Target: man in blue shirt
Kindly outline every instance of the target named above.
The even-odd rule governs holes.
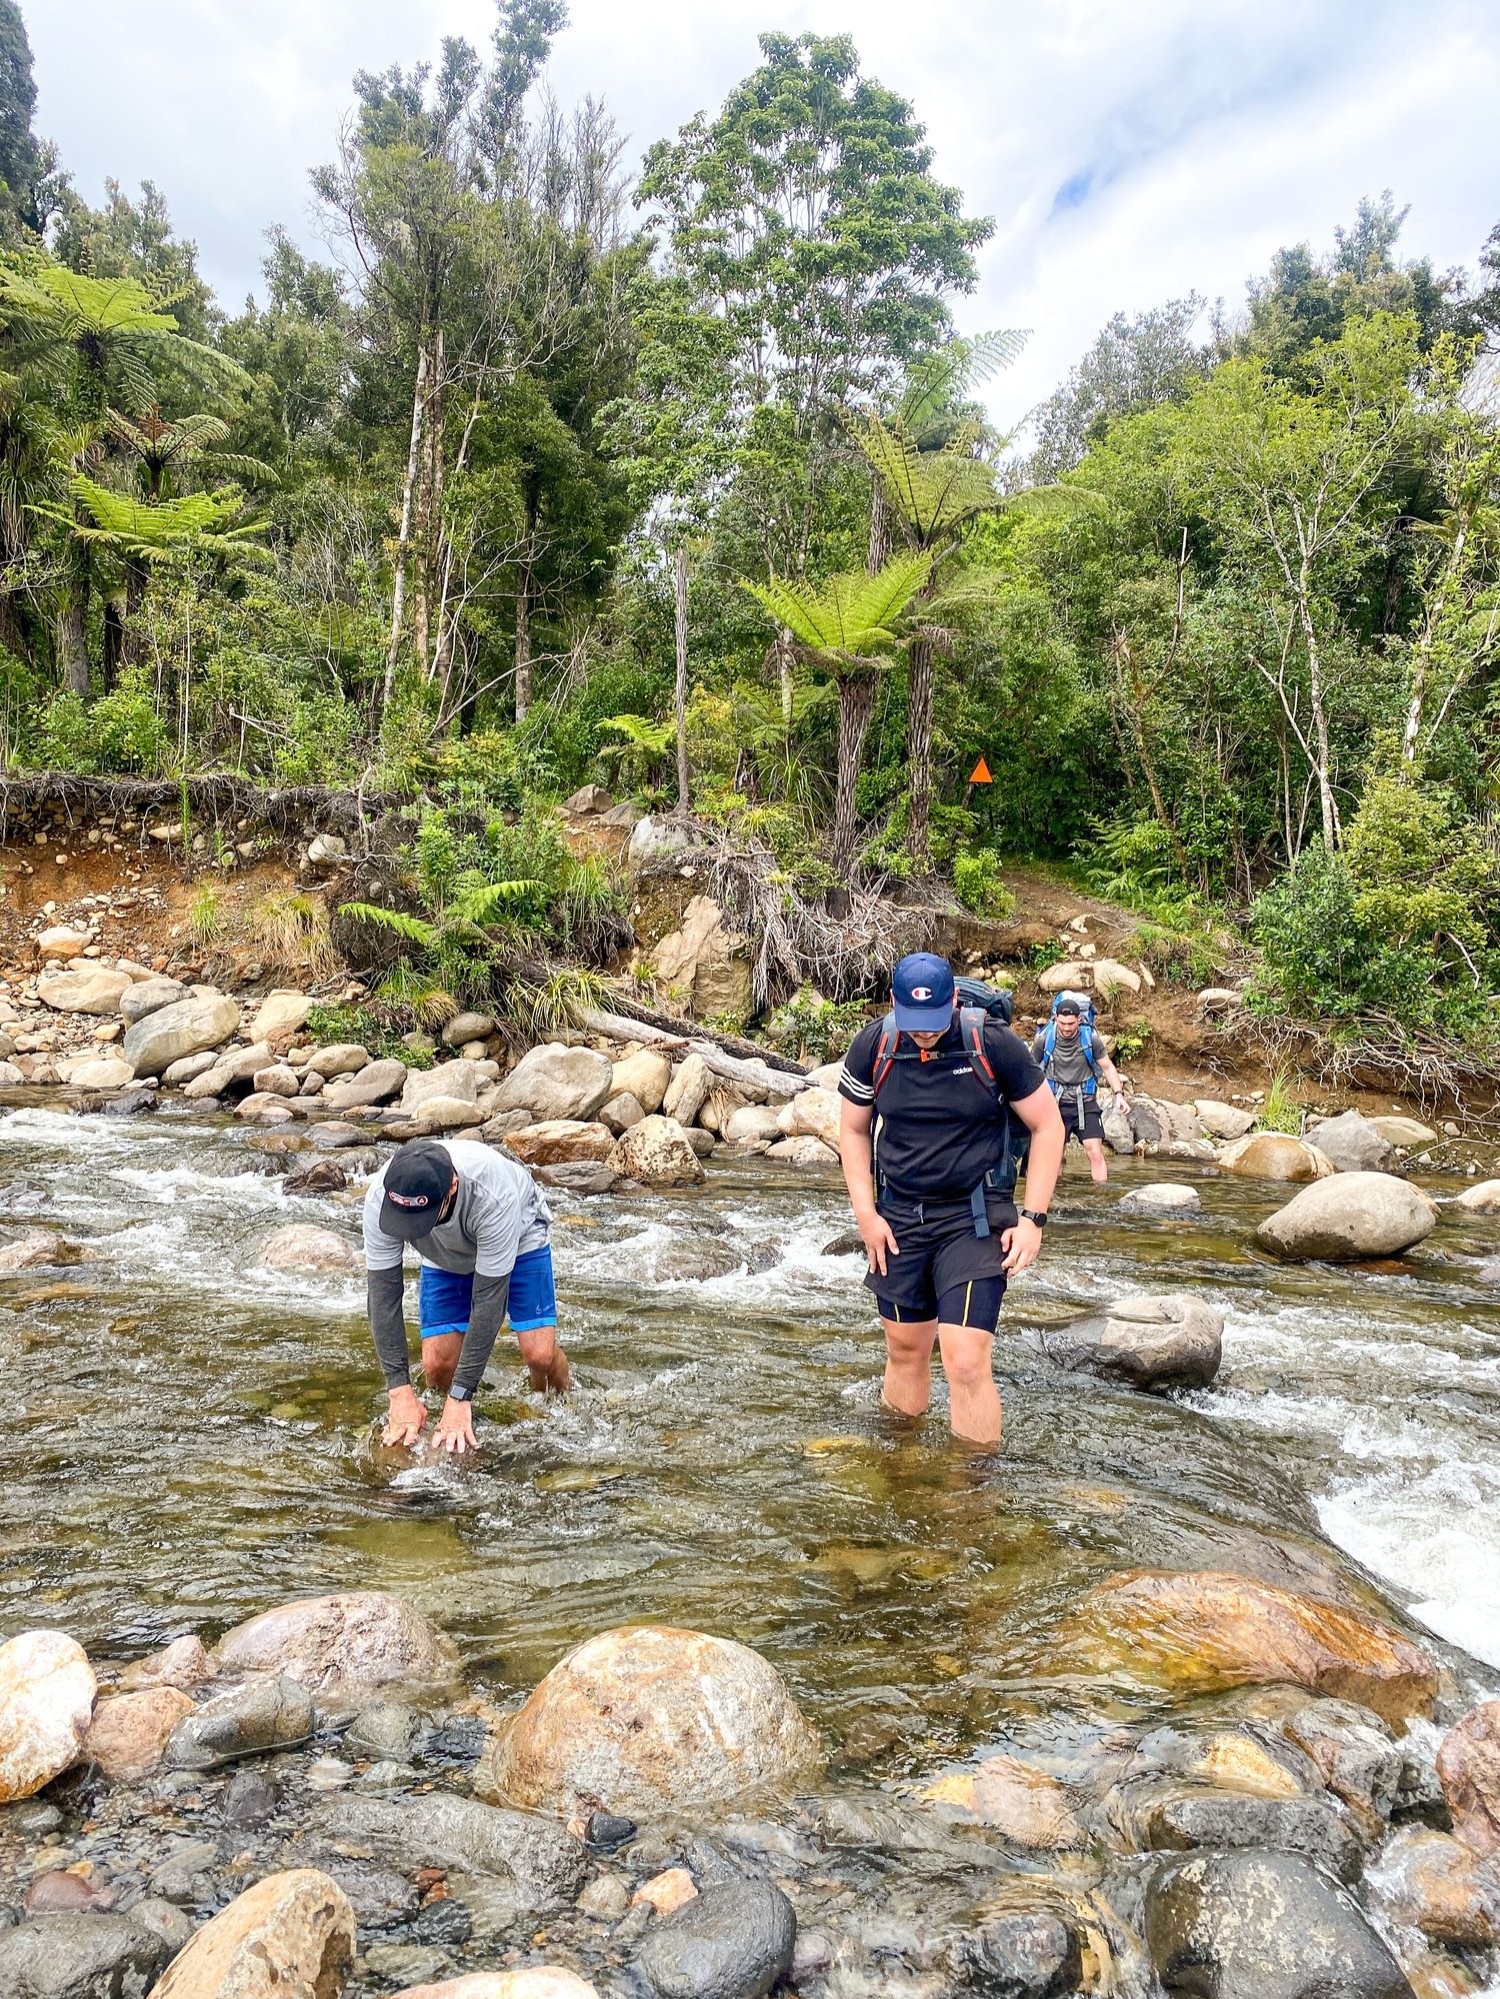
[[[854,1213],[870,1261],[865,1283],[875,1294],[888,1348],[882,1398],[894,1411],[917,1417],[929,1406],[932,1345],[937,1342],[950,1392],[951,1426],[957,1435],[985,1445],[1000,1442],[1002,1413],[992,1371],[993,1336],[1008,1279],[1035,1261],[1066,1142],[1055,1098],[1024,1044],[999,1019],[959,1005],[951,967],[940,957],[922,952],[903,959],[893,974],[893,1011],[858,1034],[845,1059],[839,1151]],[[1014,1201],[1018,1140],[1029,1140],[1027,1207],[1018,1213]]]

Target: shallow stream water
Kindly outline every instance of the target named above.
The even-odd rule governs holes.
[[[892,1775],[1070,1708],[1129,1717],[1162,1700],[1145,1688],[1081,1685],[1049,1666],[1047,1635],[1089,1582],[1123,1567],[1234,1568],[1293,1583],[1336,1562],[1357,1594],[1369,1580],[1415,1621],[1473,1655],[1458,1668],[1475,1689],[1500,1685],[1500,1302],[1478,1267],[1500,1244],[1500,1225],[1451,1208],[1423,1251],[1389,1272],[1274,1266],[1251,1241],[1278,1189],[1204,1175],[1201,1218],[1155,1222],[1118,1218],[1118,1193],[1155,1173],[1131,1161],[1102,1194],[1070,1171],[1039,1269],[1013,1288],[996,1354],[1007,1428],[998,1456],[954,1446],[939,1376],[925,1425],[896,1426],[878,1409],[879,1342],[858,1259],[821,1252],[849,1223],[841,1185],[748,1160],[713,1168],[701,1193],[552,1200],[563,1334],[581,1385],[566,1404],[531,1398],[511,1349],[493,1368],[481,1409],[482,1463],[394,1468],[370,1445],[381,1396],[363,1316],[363,1279],[265,1271],[255,1257],[270,1228],[296,1218],[358,1233],[358,1196],[287,1198],[253,1136],[216,1120],[81,1117],[34,1103],[0,1114],[0,1236],[46,1219],[86,1245],[91,1259],[69,1270],[0,1280],[6,1479],[0,1534],[0,1635],[42,1621],[67,1628],[101,1656],[132,1656],[188,1629],[210,1635],[285,1597],[333,1588],[382,1587],[409,1596],[458,1639],[473,1682],[502,1703],[516,1699],[579,1638],[623,1621],[662,1621],[735,1636],[771,1656],[831,1741],[871,1715],[890,1722]],[[1225,1366],[1213,1389],[1174,1399],[1145,1398],[1051,1370],[1022,1335],[1133,1290],[1181,1289],[1206,1296],[1226,1314]],[[744,1254],[733,1275],[700,1275]]]

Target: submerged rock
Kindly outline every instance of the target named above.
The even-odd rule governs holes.
[[[524,1813],[441,1791],[395,1801],[346,1793],[332,1797],[319,1809],[318,1824],[332,1837],[368,1845],[407,1869],[414,1863],[465,1872],[509,1877],[529,1912],[562,1906],[575,1900],[587,1872],[587,1848],[559,1824]]]
[[[819,1743],[774,1667],[749,1648],[704,1633],[645,1625],[606,1632],[578,1647],[548,1673],[519,1712],[487,1749],[474,1778],[479,1794],[569,1814],[583,1806],[630,1814],[725,1800],[759,1784],[788,1784],[821,1764]]]
[[[1436,1225],[1436,1210],[1426,1195],[1408,1182],[1380,1172],[1345,1172],[1305,1189],[1258,1227],[1256,1239],[1263,1247],[1288,1260],[1352,1261],[1398,1255],[1424,1239]]]
[[[647,1117],[624,1133],[616,1143],[611,1163],[619,1175],[653,1186],[699,1185],[706,1176],[682,1129],[674,1120],[657,1115]]]
[[[41,1917],[0,1932],[0,1990],[7,1999],[140,1999],[148,1992],[162,1993],[166,1988],[153,1982],[168,1960],[169,1946],[138,1916],[101,1913],[59,1914]]]
[[[24,1631],[0,1647],[0,1804],[31,1797],[79,1758],[89,1726],[96,1692],[95,1676],[82,1647],[64,1633],[47,1630]]]
[[[1197,1214],[1201,1212],[1202,1203],[1196,1187],[1180,1183],[1162,1182],[1149,1184],[1131,1191],[1122,1197],[1116,1208],[1120,1214],[1159,1216]]]
[[[1473,1708],[1445,1738],[1437,1754],[1437,1774],[1458,1836],[1476,1853],[1483,1856],[1500,1854],[1500,1701],[1487,1701]]]
[[[1500,1864],[1482,1859],[1460,1840],[1425,1826],[1405,1825],[1393,1834],[1366,1876],[1376,1907],[1390,1923],[1403,1928],[1415,1928],[1434,1941],[1474,1949],[1487,1948],[1500,1939]]]
[[[1284,1736],[1311,1759],[1327,1788],[1342,1801],[1367,1837],[1378,1837],[1392,1813],[1402,1776],[1404,1756],[1383,1720],[1368,1709],[1345,1701],[1321,1700],[1297,1709],[1283,1724]]]
[[[172,1769],[209,1770],[246,1756],[296,1745],[309,1739],[314,1727],[313,1701],[306,1688],[290,1678],[273,1673],[259,1673],[213,1694],[175,1725],[165,1748],[164,1760]]]
[[[35,1268],[52,1267],[75,1264],[83,1258],[83,1251],[80,1245],[48,1229],[32,1229],[0,1249],[0,1276]]]
[[[921,1789],[922,1800],[952,1808],[972,1821],[997,1830],[1016,1843],[1034,1849],[1065,1849],[1084,1845],[1084,1835],[1063,1788],[1054,1778],[1005,1753],[987,1756],[976,1766],[950,1773]]]
[[[1167,1992],[1202,1999],[1414,1999],[1412,1988],[1388,1948],[1351,1901],[1305,1861],[1283,1853],[1231,1852],[1197,1855],[1159,1867],[1146,1888],[1144,1931],[1151,1959]]]
[[[344,1168],[336,1160],[324,1158],[314,1161],[287,1175],[283,1182],[283,1191],[288,1194],[313,1196],[344,1190],[348,1184],[348,1177]]]
[[[1178,1387],[1208,1385],[1218,1372],[1222,1351],[1222,1315],[1192,1295],[1141,1295],[1120,1300],[1103,1313],[1090,1315],[1067,1326],[1043,1330],[1040,1345],[1049,1358],[1068,1371],[1084,1372],[1155,1393]]]
[[[1125,1785],[1110,1799],[1110,1822],[1135,1850],[1265,1849],[1298,1854],[1339,1878],[1353,1883],[1358,1877],[1363,1857],[1362,1843],[1331,1801],[1319,1796],[1269,1798],[1167,1780],[1148,1780],[1145,1784]]]
[[[713,1884],[650,1929],[635,1963],[660,1999],[763,1999],[791,1968],[797,1929],[795,1912],[787,1896],[771,1882],[745,1880]]]
[[[347,1896],[327,1874],[310,1868],[271,1874],[242,1893],[200,1930],[173,1961],[154,1991],[154,1999],[337,1999],[354,1961],[355,1918]]]
[[[987,1999],[1059,1999],[1078,1990],[1083,1982],[1083,1966],[1078,1938],[1061,1916],[1049,1910],[1005,1912],[989,1917],[961,1938],[953,1953],[968,1989]]]
[[[361,1259],[353,1244],[341,1235],[315,1224],[287,1224],[271,1233],[263,1243],[257,1260],[266,1267],[283,1270],[352,1270],[359,1266]]]
[[[451,1643],[415,1608],[386,1592],[362,1591],[299,1599],[262,1613],[226,1633],[217,1650],[221,1670],[280,1673],[298,1681],[328,1707],[362,1704],[372,1696],[395,1689],[436,1691],[450,1686],[457,1677],[457,1658]]]
[[[551,1966],[535,1966],[523,1969],[472,1973],[437,1983],[405,1988],[393,1999],[598,1999],[597,1988],[566,1968]]]
[[[1130,1571],[1095,1586],[1064,1625],[1054,1663],[1165,1683],[1190,1696],[1246,1684],[1288,1682],[1363,1704],[1391,1723],[1431,1712],[1437,1689],[1437,1669],[1419,1647],[1371,1616],[1231,1573]]]
[[[1313,1182],[1333,1175],[1336,1170],[1331,1161],[1310,1142],[1281,1133],[1257,1132],[1229,1144],[1217,1157],[1220,1170],[1240,1176],[1292,1182]]]
[[[179,1723],[194,1710],[189,1695],[176,1687],[164,1685],[122,1694],[98,1704],[83,1745],[83,1756],[96,1764],[110,1781],[128,1781],[147,1775],[160,1764],[169,1738]]]

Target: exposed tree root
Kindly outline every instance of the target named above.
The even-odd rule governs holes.
[[[1235,1016],[1235,1028],[1258,1047],[1268,1067],[1293,1068],[1329,1091],[1354,1087],[1380,1090],[1414,1103],[1427,1113],[1454,1112],[1473,1122],[1500,1126],[1500,1061],[1424,1030],[1407,1031],[1391,1020],[1371,1019],[1360,1039],[1337,1041],[1309,1023],[1286,1020],[1264,1020],[1246,1013]]]
[[[65,773],[43,773],[0,779],[0,840],[9,836],[11,819],[47,807],[61,807],[70,820],[86,821],[104,814],[157,813],[178,821],[185,800],[194,819],[229,826],[243,819],[291,834],[309,822],[363,844],[362,833],[369,816],[401,804],[395,796],[313,786],[266,789],[228,773],[194,777],[181,781],[81,776]]]

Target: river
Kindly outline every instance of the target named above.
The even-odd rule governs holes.
[[[1325,1535],[1417,1623],[1468,1651],[1473,1688],[1500,1686],[1500,1445],[1500,1310],[1479,1269],[1500,1226],[1452,1208],[1424,1249],[1391,1273],[1274,1266],[1250,1240],[1276,1189],[1203,1175],[1201,1218],[1126,1222],[1113,1212],[1120,1190],[1157,1173],[1130,1161],[1102,1194],[1070,1171],[1039,1268],[1014,1288],[996,1351],[1007,1429],[998,1457],[955,1447],[945,1429],[941,1380],[925,1426],[895,1427],[878,1409],[879,1345],[857,1260],[821,1251],[849,1223],[840,1185],[744,1161],[714,1167],[696,1195],[553,1199],[563,1331],[581,1385],[570,1401],[543,1406],[505,1357],[482,1402],[483,1463],[393,1470],[370,1445],[380,1399],[358,1280],[258,1268],[259,1241],[288,1218],[357,1231],[358,1194],[289,1199],[255,1138],[222,1119],[79,1117],[34,1101],[0,1115],[0,1220],[56,1222],[90,1252],[77,1268],[0,1282],[8,1482],[0,1548],[0,1631],[55,1622],[102,1656],[131,1656],[188,1629],[207,1635],[292,1594],[363,1585],[404,1593],[455,1635],[474,1680],[499,1701],[514,1700],[582,1636],[622,1621],[659,1620],[734,1635],[774,1658],[813,1718],[835,1736],[872,1714],[890,1723],[893,1774],[984,1740],[1017,1712],[1133,1710],[1147,1695],[1051,1679],[1044,1634],[1088,1582],[1124,1566],[1298,1568],[1326,1563]],[[1052,1371],[1020,1334],[1132,1290],[1180,1289],[1206,1296],[1226,1314],[1225,1367],[1212,1390],[1153,1400]]]

